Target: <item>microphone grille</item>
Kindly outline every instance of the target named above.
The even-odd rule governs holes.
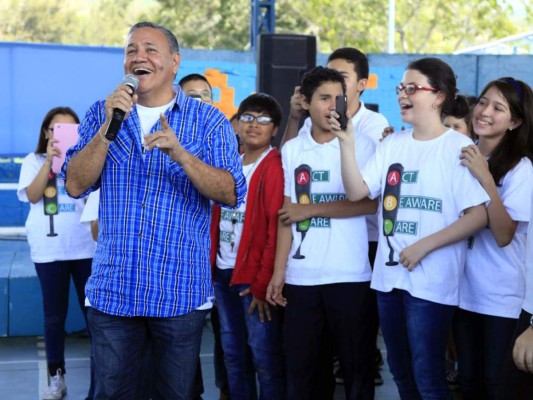
[[[122,83],[127,85],[131,87],[133,90],[134,91],[136,90],[139,84],[139,80],[135,75],[131,74],[126,74],[128,75],[125,75],[122,81]]]

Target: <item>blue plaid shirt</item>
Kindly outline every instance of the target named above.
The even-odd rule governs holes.
[[[99,236],[91,274],[86,286],[86,295],[92,307],[111,315],[130,316],[171,317],[191,312],[213,298],[209,258],[210,246],[210,201],[195,188],[180,165],[158,150],[147,152],[143,159],[139,118],[135,107],[122,126],[115,141],[111,143],[100,180],[85,193],[101,188],[99,215]],[[182,146],[189,152],[209,165],[229,171],[236,182],[237,203],[241,203],[245,195],[246,185],[233,131],[225,116],[215,108],[186,96],[178,89],[176,101],[164,114]],[[63,168],[63,177],[70,159],[91,140],[105,120],[104,101],[99,101],[90,108],[79,128],[80,139],[76,145],[68,150]],[[150,131],[162,130],[159,120]]]

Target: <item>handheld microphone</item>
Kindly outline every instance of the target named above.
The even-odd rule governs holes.
[[[119,131],[125,115],[124,111],[120,109],[114,109],[112,119],[109,125],[105,134],[105,138],[110,141],[114,141],[116,138],[118,131]],[[128,74],[123,77],[122,83],[130,87],[134,93],[138,86],[139,82],[138,78],[132,74]]]

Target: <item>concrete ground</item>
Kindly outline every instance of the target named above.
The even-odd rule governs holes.
[[[38,400],[47,383],[45,354],[43,337],[6,337],[0,339],[0,398],[12,400]],[[82,335],[69,335],[66,341],[66,381],[68,392],[64,400],[83,400],[87,394],[89,379],[89,343],[88,338]],[[201,354],[201,358],[205,391],[203,395],[203,400],[218,400],[218,390],[215,386],[214,379],[213,352],[213,336],[210,325],[208,323],[204,330]],[[399,398],[386,364],[381,372],[385,381],[383,385],[376,388],[376,400],[395,400]],[[342,386],[337,385],[335,400],[340,400],[345,398]],[[379,344],[385,358],[384,346],[380,336]]]

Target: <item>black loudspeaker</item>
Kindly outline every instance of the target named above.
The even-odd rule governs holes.
[[[281,34],[261,34],[259,37],[257,69],[257,91],[266,93],[276,98],[283,108],[283,117],[278,134],[274,139],[273,145],[278,146],[284,131],[290,111],[290,98],[304,73],[316,66],[316,57],[317,53],[316,36]]]

